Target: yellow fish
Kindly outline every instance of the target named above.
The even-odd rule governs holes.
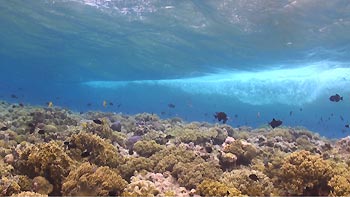
[[[107,105],[107,103],[105,99],[103,102],[103,106],[106,107]]]
[[[53,101],[52,103],[51,101],[47,103],[48,105],[48,107],[53,107]]]

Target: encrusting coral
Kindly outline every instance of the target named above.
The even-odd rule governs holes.
[[[205,180],[199,184],[196,189],[196,193],[200,195],[201,196],[209,196],[207,197],[214,196],[241,196],[241,192],[237,189],[234,187],[230,187],[226,184],[222,183],[218,181],[209,180]]]
[[[286,193],[283,195],[328,195],[331,189],[327,184],[333,175],[333,171],[332,166],[330,161],[325,160],[319,155],[313,155],[308,151],[303,150],[296,152],[292,153],[284,159],[281,169],[281,173],[279,178],[281,179],[280,184],[281,189]]]
[[[115,171],[106,166],[102,167],[98,167],[88,162],[84,162],[86,163],[81,164],[78,168],[70,172],[68,176],[65,180],[62,186],[62,191],[63,195],[74,196],[78,195],[79,196],[88,196],[86,195],[95,196],[120,196],[127,185],[127,182]]]

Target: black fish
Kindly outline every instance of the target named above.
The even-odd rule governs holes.
[[[18,99],[18,96],[14,94],[11,94],[11,98]]]
[[[228,119],[227,116],[228,115],[224,112],[216,112],[214,116],[214,118],[218,120],[220,122],[222,120],[224,124],[225,124]]]
[[[109,102],[109,105],[111,106],[115,105],[111,102]]]
[[[342,115],[340,115],[340,120],[343,121],[344,121],[344,119]]]
[[[293,113],[293,111],[290,111],[289,114],[291,117]]]
[[[171,135],[166,135],[165,139],[172,139],[174,137]]]
[[[167,107],[171,108],[175,108],[175,105],[171,103],[167,105],[169,106]]]
[[[167,113],[163,111],[162,110],[161,115],[165,115]]]
[[[275,120],[273,117],[273,119],[269,124],[273,129],[281,125],[282,125],[282,121],[280,120]]]
[[[347,125],[344,126],[347,128],[349,128],[350,127],[348,123]]]
[[[68,146],[70,142],[68,141],[64,141],[64,145]]]
[[[19,103],[20,108],[21,107],[24,107],[24,104],[23,103]]]
[[[128,153],[130,154],[128,155],[133,155],[134,153],[133,149],[129,149]]]
[[[3,131],[9,130],[8,129],[8,127],[4,126],[5,127],[1,127],[0,130]]]
[[[206,146],[205,149],[207,153],[212,153],[213,150],[212,147],[208,146]]]
[[[331,96],[330,95],[329,100],[333,102],[338,102],[342,100],[343,100],[343,96],[342,98],[339,94],[336,94]]]
[[[43,134],[45,134],[45,130],[41,129],[37,132],[42,135]]]
[[[93,122],[97,124],[102,124],[102,121],[98,119],[94,119]]]
[[[302,107],[301,109],[300,107],[299,111],[303,111]]]
[[[238,114],[235,114],[234,117],[237,118],[238,118]]]
[[[87,103],[88,108],[89,107],[93,105],[91,103]]]
[[[81,153],[81,157],[85,158],[86,157],[90,156],[90,152],[86,150]]]
[[[250,173],[249,178],[254,181],[258,181],[259,179],[256,174],[251,174]]]

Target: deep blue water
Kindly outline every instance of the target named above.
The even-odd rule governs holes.
[[[131,114],[143,112],[156,113],[165,118],[179,116],[188,121],[192,120],[214,122],[213,113],[217,111],[225,111],[231,119],[227,122],[234,126],[246,126],[258,127],[266,124],[273,118],[282,119],[285,126],[302,126],[327,137],[342,137],[348,135],[350,130],[343,125],[350,123],[350,53],[350,2],[346,0],[263,0],[221,0],[75,0],[13,0],[0,2],[0,99],[15,102],[42,105],[51,100],[55,106],[66,107],[78,112],[93,110],[120,112]],[[344,97],[344,101],[336,103],[329,101],[329,97],[337,93]],[[101,106],[104,100],[114,103],[105,107]],[[168,108],[169,103],[175,104],[175,108]],[[11,94],[15,94],[20,98],[11,98]]]

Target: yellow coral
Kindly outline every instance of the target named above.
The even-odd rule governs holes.
[[[237,189],[234,187],[230,187],[218,181],[208,180],[204,180],[203,182],[198,185],[196,189],[196,193],[202,196],[240,196],[241,194],[241,192]]]
[[[45,195],[38,193],[26,191],[27,192],[20,192],[22,193],[12,195],[12,197],[46,197],[49,195]]]
[[[65,180],[62,186],[62,191],[63,195],[67,195],[71,196],[73,195],[84,196],[88,195],[97,196],[120,196],[127,184],[127,182],[115,171],[106,166],[102,167],[98,167],[87,162],[86,162],[81,165],[75,170],[70,172],[69,176]]]
[[[288,156],[284,161],[281,168],[281,178],[280,185],[286,194],[295,195],[328,195],[330,188],[326,185],[333,175],[332,167],[330,162],[325,160],[319,155],[313,155],[308,151],[304,151],[295,152]]]

